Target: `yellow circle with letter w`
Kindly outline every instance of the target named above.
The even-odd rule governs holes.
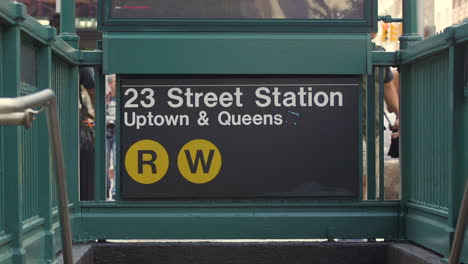
[[[220,151],[212,142],[201,139],[196,139],[185,144],[181,149],[178,155],[178,168],[183,177],[189,181],[196,184],[203,184],[212,181],[220,172],[222,165],[222,159]]]

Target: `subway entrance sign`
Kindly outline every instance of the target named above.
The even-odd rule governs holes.
[[[188,198],[203,198],[308,197],[357,197],[359,190],[359,100],[362,78],[337,76],[287,76],[283,77],[271,76],[256,77],[234,76],[192,76],[162,77],[158,75],[120,75],[120,170],[121,198],[126,199]]]

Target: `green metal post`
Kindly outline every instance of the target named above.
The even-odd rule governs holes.
[[[44,217],[44,259],[51,263],[55,260],[56,252],[54,237],[55,235],[53,213],[53,171],[51,164],[50,155],[38,155],[39,183],[39,187],[40,193],[39,198],[40,214],[43,219]],[[49,42],[47,46],[41,47],[38,51],[38,64],[42,66],[38,68],[38,89],[41,90],[52,87],[51,79],[52,65],[52,49]],[[48,131],[46,116],[44,115],[39,115],[36,124],[39,127],[41,135],[45,135],[37,142],[39,150],[49,150],[49,140],[47,135]],[[55,29],[49,27],[51,37],[56,35]],[[48,41],[53,41],[53,38]]]
[[[379,139],[378,143],[379,155],[379,160],[378,158],[379,166],[379,174],[378,172],[379,178],[379,200],[385,200],[385,187],[384,183],[385,179],[384,174],[385,173],[384,168],[384,150],[383,152],[384,144],[384,119],[383,121],[384,107],[384,70],[383,66],[378,68],[379,74],[378,107],[378,121],[379,125],[378,129]]]
[[[366,128],[367,157],[366,161],[367,163],[367,200],[376,200],[376,144],[375,146],[376,139],[375,128],[376,130],[375,113],[376,109],[375,108],[376,103],[375,102],[376,93],[375,80],[375,70],[373,70],[373,74],[368,76],[367,85],[368,85],[367,89],[366,100],[367,107],[366,120],[367,123]]]
[[[5,192],[4,197],[9,201],[5,203],[5,212],[8,212],[6,216],[6,232],[12,235],[12,243],[13,263],[18,264],[23,264],[26,253],[23,244],[23,236],[22,209],[23,203],[22,186],[21,155],[19,146],[20,140],[20,129],[17,127],[6,127],[4,130],[5,142],[5,146],[1,146],[8,150],[8,154],[4,157],[5,166],[4,170],[5,174]],[[21,33],[19,25],[14,25],[4,30],[4,48],[5,52],[3,57],[1,63],[9,66],[4,68],[5,78],[3,82],[5,97],[15,97],[19,95],[21,76]]]
[[[106,125],[105,102],[105,82],[101,67],[97,67],[95,73],[96,86],[95,109],[95,178],[95,201],[106,201],[106,191],[106,155],[105,157],[106,149],[105,135]]]
[[[60,37],[64,40],[70,45],[78,50],[79,44],[79,38],[76,34],[75,20],[76,16],[75,0],[61,0],[61,21],[60,26],[61,24],[61,30]]]
[[[467,100],[464,96],[463,49],[462,47],[454,45],[449,48],[449,74],[448,79],[450,92],[453,102],[453,134],[452,138],[453,142],[452,166],[453,169],[450,174],[449,197],[449,226],[453,228],[461,228],[456,225],[459,224],[467,224],[463,223],[457,222],[463,197],[464,189],[462,188],[466,185],[467,173],[466,165],[467,159],[467,125],[466,121],[467,107]],[[451,241],[454,234],[452,232],[451,237]],[[458,238],[463,239],[464,235]]]
[[[70,150],[78,150],[68,154],[71,162],[67,162],[66,168],[67,170],[67,182],[69,195],[69,202],[74,204],[74,212],[79,210],[77,207],[79,200],[79,157],[79,152],[80,146],[79,137],[70,137],[72,138],[67,138]],[[76,122],[69,122],[70,130],[70,135],[79,135],[79,111],[78,107],[79,89],[79,67],[75,65],[72,65],[69,83],[68,87],[58,87],[64,90],[69,89],[70,91],[69,106],[72,108],[69,111],[69,120],[76,120]],[[78,229],[73,228],[74,231]]]
[[[403,0],[403,35],[399,37],[400,43],[400,49],[405,49],[410,46],[415,44],[422,40],[421,36],[419,36],[418,31],[418,0]]]

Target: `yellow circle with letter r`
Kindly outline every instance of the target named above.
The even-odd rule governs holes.
[[[133,144],[128,150],[125,157],[125,168],[129,176],[138,183],[145,184],[152,184],[161,180],[165,175],[169,167],[169,157],[165,148],[158,142],[151,140],[142,140]]]
[[[212,181],[220,172],[222,165],[222,157],[220,152],[216,145],[207,140],[199,139],[195,139],[185,144],[179,152],[177,161],[179,170],[183,177],[189,181],[196,184],[203,184]]]

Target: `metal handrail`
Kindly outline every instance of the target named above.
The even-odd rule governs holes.
[[[14,98],[0,98],[0,126],[16,126],[21,125],[30,128],[35,117],[40,111],[31,109],[37,107],[45,107],[46,111],[52,152],[57,175],[56,179],[57,183],[57,189],[59,201],[59,212],[61,231],[61,236],[63,248],[63,259],[65,264],[73,264],[71,229],[69,214],[66,179],[64,160],[61,136],[58,119],[57,102],[55,94],[51,89],[47,89],[25,96]]]
[[[454,236],[448,263],[451,264],[458,264],[460,259],[461,254],[463,247],[465,233],[467,220],[468,216],[468,180],[465,185],[465,189],[460,209]]]

